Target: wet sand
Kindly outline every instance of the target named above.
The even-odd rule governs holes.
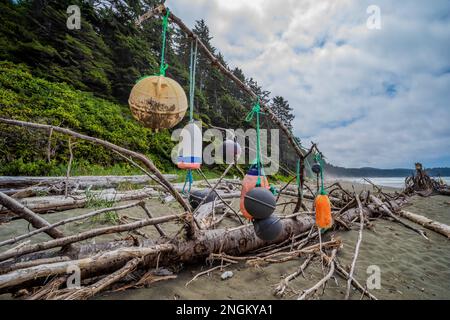
[[[368,266],[375,265],[381,269],[381,289],[371,291],[378,299],[450,299],[450,240],[427,229],[430,241],[396,223],[377,219],[374,230],[365,229],[355,272],[356,279],[364,285],[368,276],[366,272]],[[260,268],[256,268],[241,264],[226,268],[235,274],[231,279],[221,280],[220,276],[222,272],[218,270],[199,278],[186,287],[186,283],[199,272],[208,269],[210,265],[183,266],[176,279],[155,283],[147,288],[135,289],[119,292],[105,292],[95,299],[278,299],[272,294],[273,289],[283,276],[296,271],[303,261],[304,256],[299,259],[281,264],[273,264]],[[450,225],[450,197],[434,196],[429,198],[413,197],[407,210]],[[315,261],[305,270],[305,278],[299,277],[290,283],[292,290],[282,299],[295,299],[300,291],[314,285],[322,276],[322,270],[319,261]],[[338,252],[338,259],[343,266],[350,265],[358,233],[356,226],[354,231],[327,232],[324,240],[334,237],[340,237],[343,241],[344,247]],[[338,276],[328,282],[327,287],[320,299],[343,299],[347,282]],[[22,222],[16,221],[0,228],[0,241],[25,231],[28,226]],[[150,204],[155,217],[177,211],[177,204],[164,205],[152,199]],[[51,222],[70,216],[92,211],[92,209],[78,209],[44,216]],[[143,213],[138,209],[134,208],[120,212],[121,216],[142,217]],[[76,232],[79,228],[86,229],[82,225],[68,225],[62,230],[68,233]],[[173,224],[162,227],[170,234],[174,234],[180,226]],[[151,236],[158,235],[152,226],[142,230]],[[106,236],[97,238],[97,242],[112,239],[118,236]],[[357,190],[372,189],[366,185],[354,185]],[[353,290],[351,298],[360,299],[361,293]],[[43,240],[47,239],[47,235],[41,235],[33,239]],[[351,190],[351,183],[343,182],[344,187]],[[0,299],[8,299],[10,295],[2,295]],[[387,191],[395,191],[391,188],[382,188]],[[235,207],[239,203],[235,200]]]

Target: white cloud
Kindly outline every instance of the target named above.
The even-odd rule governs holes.
[[[450,6],[448,1],[435,1],[431,4],[424,1],[380,1],[372,2],[353,0],[338,1],[288,0],[271,1],[263,0],[242,1],[234,0],[169,0],[166,4],[192,27],[196,19],[205,19],[211,31],[213,45],[219,49],[231,65],[241,67],[246,75],[253,78],[273,95],[281,95],[288,99],[295,112],[295,133],[306,141],[315,140],[332,163],[345,166],[410,167],[414,161],[423,161],[425,165],[450,165]],[[381,8],[381,30],[369,30],[366,26],[367,14],[366,9],[372,3]]]

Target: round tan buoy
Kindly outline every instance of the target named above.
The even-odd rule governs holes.
[[[132,89],[129,99],[129,105],[132,112],[133,116],[145,126],[154,129],[161,129],[172,128],[181,121],[185,114],[188,107],[187,97],[182,87],[175,80],[161,76],[149,76],[139,81]]]

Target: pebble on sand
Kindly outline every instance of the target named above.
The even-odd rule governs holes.
[[[234,275],[232,271],[225,271],[227,272],[223,272],[221,276],[221,279],[224,280],[231,278]]]

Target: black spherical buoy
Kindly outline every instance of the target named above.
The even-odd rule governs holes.
[[[321,170],[321,168],[320,164],[316,162],[316,163],[313,164],[311,168],[314,173],[319,174]]]
[[[274,211],[276,207],[276,200],[274,196],[268,189],[260,187],[256,187],[248,192],[245,196],[244,202],[244,206],[246,210],[253,218],[258,219],[264,219],[269,217]]]
[[[265,219],[259,220],[257,219],[253,220],[254,230],[257,237],[265,241],[271,241],[276,239],[280,234],[282,230],[282,224],[280,218],[275,216],[271,216]]]
[[[204,190],[200,190],[192,191],[189,196],[189,202],[194,210],[198,207],[198,206],[203,200],[206,196],[206,200],[202,203],[206,203],[214,201],[217,197],[217,194],[214,192],[212,192],[208,195],[211,189],[206,189]]]

